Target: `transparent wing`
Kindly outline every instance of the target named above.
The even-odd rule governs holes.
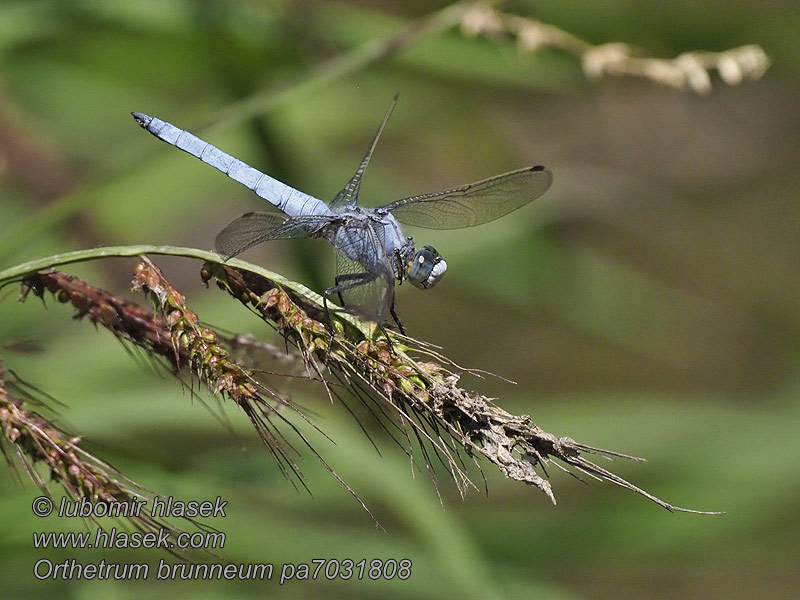
[[[379,214],[390,212],[402,223],[425,228],[440,229],[453,229],[473,226],[488,222],[503,216],[523,206],[541,196],[550,187],[553,177],[551,172],[542,166],[534,166],[500,175],[474,183],[444,191],[405,198],[376,209]]]
[[[385,323],[394,299],[394,274],[384,249],[380,234],[372,222],[352,222],[337,229],[332,241],[337,250],[337,270],[336,285],[330,289],[336,291],[330,296],[345,307],[381,324]]]
[[[340,209],[348,206],[352,207],[357,203],[361,180],[371,158],[372,154],[398,99],[399,94],[395,94],[383,121],[378,130],[359,167],[356,172],[347,184],[336,196],[329,206],[332,210]]]
[[[284,214],[264,212],[247,212],[227,225],[215,238],[215,251],[227,260],[258,244],[271,240],[310,237],[314,236],[322,227],[331,223],[336,217],[323,215],[312,215],[293,217],[288,217]]]

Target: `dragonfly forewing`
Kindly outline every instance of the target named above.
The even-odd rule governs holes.
[[[370,160],[379,139],[398,100],[398,93],[393,98],[382,123],[376,133],[357,170],[353,176],[329,205],[330,209],[334,211],[347,207],[356,206],[361,180]]]
[[[541,166],[534,166],[500,175],[474,183],[443,191],[410,197],[388,204],[375,210],[379,213],[391,213],[402,223],[425,228],[438,229],[454,229],[474,226],[495,220],[525,205],[544,194],[552,183],[552,172]]]

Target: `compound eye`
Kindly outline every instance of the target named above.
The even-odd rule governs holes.
[[[421,289],[427,289],[435,286],[443,276],[447,268],[447,264],[432,246],[426,246],[418,251],[409,265],[407,272],[408,278],[412,285]]]

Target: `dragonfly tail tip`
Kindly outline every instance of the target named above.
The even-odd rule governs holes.
[[[133,111],[131,114],[136,121],[143,127],[146,128],[149,123],[152,119],[152,118],[145,114]]]

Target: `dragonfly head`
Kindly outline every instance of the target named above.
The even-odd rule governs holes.
[[[412,285],[421,289],[427,289],[433,287],[440,281],[447,269],[447,264],[433,247],[429,246],[425,246],[416,253],[410,262],[407,267],[407,276]]]

